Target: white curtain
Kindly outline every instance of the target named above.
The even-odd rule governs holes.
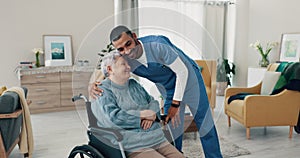
[[[202,25],[203,23],[203,1],[171,0],[139,0],[139,18],[140,36],[152,34],[161,34],[167,36],[171,41],[185,52],[194,59],[198,59],[202,58],[202,50],[201,52],[202,43],[200,37],[203,33]],[[200,34],[198,37],[194,37],[191,34],[194,30]]]
[[[235,35],[235,8],[234,1],[226,1],[228,0],[221,1],[213,0],[209,0],[204,3],[206,12],[204,13],[206,14],[205,19],[206,19],[205,23],[205,27],[211,35],[220,51],[220,57],[224,57],[233,60]],[[211,47],[209,47],[210,43],[207,43],[207,50],[210,51]]]
[[[234,40],[234,34],[232,30],[235,24],[232,10],[235,10],[230,6],[235,2],[230,2],[227,0],[213,0],[215,1],[207,0],[139,0],[139,20],[140,36],[151,34],[163,34],[167,36],[186,53],[194,59],[216,59],[220,57],[225,57],[227,58],[233,56]],[[147,8],[156,8],[151,10],[161,11],[161,14],[147,11]],[[154,15],[157,19],[161,18],[165,20],[152,20]],[[154,26],[158,25],[160,27],[152,27],[150,30],[151,21]],[[195,28],[191,28],[191,23],[193,23]],[[191,20],[187,22],[186,17]],[[176,25],[176,27],[170,26],[171,25]],[[170,10],[168,12],[164,10]]]
[[[115,26],[118,25],[125,25],[132,29],[134,32],[138,34],[138,25],[139,21],[138,8],[138,0],[114,0],[114,4],[115,22]]]

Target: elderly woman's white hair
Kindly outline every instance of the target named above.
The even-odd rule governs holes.
[[[107,67],[113,65],[121,55],[119,52],[115,51],[112,52],[106,55],[102,58],[101,69],[102,73],[106,76],[104,77],[107,77],[109,76],[108,72]]]

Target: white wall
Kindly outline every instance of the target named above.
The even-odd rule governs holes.
[[[298,17],[300,14],[299,5],[300,7],[300,0],[266,0],[262,1],[258,0],[250,0],[250,15],[249,22],[250,20],[249,30],[250,34],[249,38],[249,42],[258,39],[264,41],[276,41],[280,42],[282,33],[293,32],[300,32],[300,22]],[[279,47],[270,53],[271,61],[279,61]],[[249,53],[251,57],[252,61],[256,61],[259,57],[257,52],[256,54],[252,48]],[[248,65],[253,65],[258,63],[251,63]],[[255,53],[255,56],[251,55]]]
[[[19,84],[16,74],[13,71],[20,61],[34,61],[34,56],[30,49],[37,47],[42,47],[42,35],[47,34],[67,34],[72,35],[73,43],[73,58],[75,58],[79,45],[89,31],[100,22],[113,14],[113,1],[109,0],[91,0],[87,1],[59,0],[10,0],[10,1],[0,1],[0,18],[1,22],[0,29],[0,65],[0,85],[14,86]],[[258,39],[262,41],[276,41],[280,42],[281,34],[289,32],[300,32],[300,21],[298,20],[300,1],[296,0],[236,0],[237,18],[236,30],[237,30],[234,62],[237,64],[237,74],[234,78],[234,86],[246,86],[247,80],[247,70],[248,66],[258,66],[259,55],[248,45]],[[104,47],[107,36],[107,32],[110,27],[106,26],[103,31],[99,31],[99,36],[105,37],[100,41],[95,40],[92,46],[97,48],[92,49],[92,55],[94,50]],[[277,48],[270,53],[272,62],[279,60],[279,49]]]
[[[254,49],[249,47],[249,44],[258,40],[267,42],[270,41],[275,41],[280,42],[282,33],[295,32],[300,32],[300,22],[298,16],[300,13],[299,7],[300,5],[300,0],[237,0],[236,4],[237,6],[237,31],[235,55],[234,60],[237,65],[237,74],[234,79],[234,86],[246,86],[247,80],[247,70],[249,66],[258,66],[258,62],[260,58],[259,54]],[[279,61],[279,46],[270,52],[270,58],[271,62]]]
[[[247,73],[248,61],[245,54],[247,54],[248,48],[248,34],[249,27],[248,29],[249,23],[249,0],[237,0],[236,4],[235,2],[236,8],[236,33],[235,44],[234,57],[233,62],[235,63],[236,67],[236,74],[233,79],[233,86],[246,86]]]
[[[73,62],[80,44],[89,31],[97,24],[106,18],[113,15],[113,0],[91,0],[87,1],[61,0],[9,0],[9,1],[0,1],[0,18],[1,22],[0,29],[0,65],[0,85],[13,86],[18,86],[19,82],[14,71],[20,61],[33,61],[35,60],[33,52],[31,52],[32,49],[38,47],[43,47],[42,36],[45,34],[57,34],[72,35],[73,49]],[[110,30],[103,30],[96,36],[101,37],[102,35],[101,41],[95,41],[94,47],[98,47],[90,50],[102,48],[106,43],[102,41],[108,41],[108,37],[107,32]],[[91,52],[90,55],[96,55],[97,52]],[[108,27],[104,29],[112,29]]]

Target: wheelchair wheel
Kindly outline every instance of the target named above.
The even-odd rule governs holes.
[[[299,135],[300,133],[300,113],[299,111],[298,121],[296,126],[294,126],[295,133],[296,131]]]
[[[300,126],[294,126],[294,129],[296,133],[300,134]]]
[[[92,158],[105,158],[98,150],[93,147],[89,145],[83,145],[81,146],[76,146],[76,147],[72,149],[71,153],[70,153],[68,158],[75,158],[77,154],[78,155],[81,157],[79,158],[83,158],[87,157]]]

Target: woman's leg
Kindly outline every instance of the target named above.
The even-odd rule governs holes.
[[[172,145],[168,142],[164,142],[166,143],[162,143],[157,150],[157,152],[164,156],[164,157],[169,158],[185,158],[183,154],[180,152]]]
[[[147,150],[139,152],[134,152],[129,154],[128,157],[131,158],[153,158],[151,157],[156,158],[166,158],[155,150],[153,149],[147,149]]]
[[[156,146],[152,148],[147,148],[140,150],[137,152],[130,153],[128,156],[129,156],[129,158],[165,158],[185,158],[183,154],[180,152],[172,145],[168,142],[167,141],[162,143],[161,144]]]

